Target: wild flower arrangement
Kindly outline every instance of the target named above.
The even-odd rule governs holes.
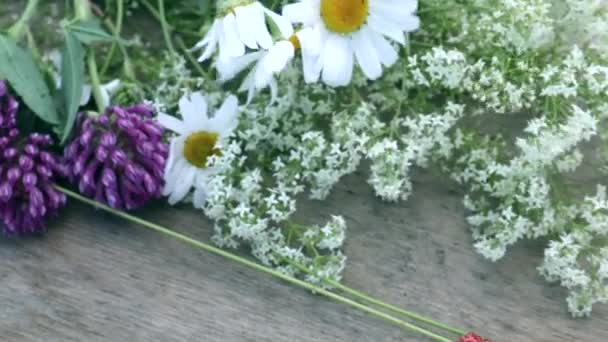
[[[97,7],[86,0],[75,0],[61,26],[63,45],[60,52],[41,53],[27,27],[38,1],[30,0],[22,17],[0,40],[0,95],[0,210],[5,232],[12,235],[44,229],[43,220],[65,204],[66,194],[136,221],[124,212],[165,196],[171,205],[187,201],[215,222],[213,243],[222,248],[247,247],[262,266],[140,220],[144,225],[316,291],[440,341],[451,340],[335,294],[333,288],[366,302],[462,336],[459,341],[480,341],[484,339],[388,305],[339,283],[348,260],[341,249],[347,236],[346,222],[338,213],[327,223],[310,226],[294,220],[299,195],[322,201],[343,176],[369,166],[369,186],[385,201],[406,201],[414,190],[409,174],[414,168],[437,169],[467,190],[464,200],[476,250],[491,261],[502,258],[510,246],[523,239],[547,239],[544,262],[537,269],[549,281],[557,281],[568,290],[567,305],[574,316],[588,316],[594,304],[608,302],[608,203],[605,186],[598,184],[595,192],[572,185],[568,178],[605,140],[605,119],[608,115],[608,5],[602,0],[313,0],[282,1],[224,0],[150,4],[147,0],[107,0]],[[124,17],[145,8],[160,22],[167,50],[161,55],[150,55],[139,40],[120,39]],[[75,186],[80,195],[53,184],[62,176]],[[100,69],[95,58],[107,55]],[[19,46],[26,36],[30,49]],[[507,122],[494,128],[488,122]],[[51,147],[64,153],[44,152]]]

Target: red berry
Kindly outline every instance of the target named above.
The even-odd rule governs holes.
[[[492,342],[488,339],[486,339],[476,334],[471,332],[461,337],[457,342]]]

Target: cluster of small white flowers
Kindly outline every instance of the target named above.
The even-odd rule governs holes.
[[[519,153],[507,163],[501,163],[495,149],[479,147],[469,150],[456,161],[458,171],[452,170],[454,179],[468,186],[470,191],[465,200],[465,206],[474,213],[467,219],[474,229],[475,246],[481,254],[493,261],[503,257],[508,247],[524,237],[535,238],[546,235],[561,228],[562,222],[553,204],[552,191],[558,191],[550,185],[553,168],[559,162],[561,168],[570,170],[576,168],[577,164],[564,166],[564,162],[575,163],[580,162],[580,153],[575,148],[583,141],[588,141],[596,132],[597,121],[589,112],[573,106],[572,113],[567,122],[557,126],[551,126],[544,118],[532,119],[525,130],[530,136],[526,138],[517,138],[516,143]]]
[[[534,50],[544,47],[551,42],[554,37],[554,21],[550,13],[552,5],[550,1],[542,0],[475,0],[473,6],[484,8],[495,8],[491,11],[480,11],[477,18],[469,20],[475,21],[475,25],[470,25],[471,34],[479,38],[476,44],[470,46],[471,51],[475,49],[480,45],[490,44],[495,47],[520,54],[528,50]]]
[[[451,154],[453,145],[447,133],[463,115],[464,106],[448,102],[444,113],[436,114],[421,115],[414,117],[396,118],[391,126],[396,129],[389,132],[389,136],[383,138],[370,145],[366,155],[371,161],[371,174],[368,181],[378,196],[388,201],[406,200],[411,193],[412,189],[410,178],[410,171],[413,166],[428,167],[429,158],[448,158]]]
[[[166,53],[158,73],[157,83],[151,96],[151,101],[157,112],[167,112],[177,106],[179,100],[184,94],[192,91],[192,89],[202,89],[206,82],[203,78],[194,76],[191,70],[186,66],[187,62],[182,56],[170,53]]]
[[[554,2],[557,12],[561,15],[556,22],[558,26],[556,31],[563,42],[571,42],[575,41],[582,45],[586,46],[588,50],[593,50],[602,55],[606,56],[608,53],[608,11],[606,11],[607,3],[605,0],[563,0],[558,2]]]
[[[324,227],[299,225],[292,222],[291,217],[296,210],[296,196],[305,190],[304,183],[310,170],[314,168],[323,154],[324,144],[318,142],[318,133],[312,132],[304,138],[301,150],[295,151],[286,158],[279,157],[273,161],[273,176],[265,175],[261,169],[246,170],[246,157],[238,143],[234,142],[224,149],[222,156],[213,156],[209,162],[210,166],[219,170],[208,185],[208,197],[204,206],[207,216],[215,221],[214,243],[223,247],[237,248],[241,243],[246,243],[251,249],[253,255],[264,264],[273,266],[289,274],[301,273],[303,266],[311,276],[340,279],[346,258],[340,251],[345,237],[346,225],[342,217],[334,216]],[[270,181],[274,181],[273,186],[266,185]]]
[[[481,59],[470,63],[463,52],[456,50],[436,47],[420,56],[414,55],[409,57],[407,68],[411,79],[409,87],[414,89],[422,87],[431,89],[435,91],[442,90],[461,94],[466,93],[475,101],[484,105],[476,112],[487,112],[505,113],[514,112],[532,107],[537,99],[537,83],[533,76],[539,72],[525,62],[518,63],[512,66],[513,70],[505,70],[505,61],[493,56],[488,61]],[[509,80],[506,74],[515,71],[530,75],[522,80]]]
[[[608,202],[606,198],[606,188],[598,185],[597,194],[593,197],[587,197],[582,205],[572,210],[568,231],[561,236],[559,240],[552,240],[545,252],[544,262],[539,268],[540,273],[550,281],[558,281],[570,291],[567,300],[569,309],[574,316],[589,316],[593,305],[597,303],[608,303],[608,242]]]
[[[361,32],[338,35],[327,31],[333,24],[318,16],[314,1],[290,2],[283,18],[258,2],[233,1],[215,18],[214,27],[198,46],[204,50],[200,60],[214,59],[221,82],[246,71],[244,85],[250,92],[230,141],[208,164],[213,169],[203,210],[215,223],[214,243],[228,248],[246,244],[258,260],[289,274],[304,275],[307,280],[319,282],[324,278],[338,279],[346,261],[341,251],[347,229],[344,220],[336,216],[323,226],[293,224],[297,196],[307,192],[312,199],[324,199],[341,179],[361,166],[363,160],[369,160],[370,174],[368,181],[378,196],[388,201],[406,200],[412,192],[411,169],[438,166],[467,189],[465,203],[477,250],[492,261],[500,259],[511,245],[524,238],[562,236],[549,244],[540,272],[550,280],[558,280],[570,290],[569,307],[575,316],[588,314],[594,303],[607,301],[608,210],[601,191],[578,206],[561,180],[565,173],[575,171],[583,161],[582,144],[601,132],[600,123],[608,117],[608,9],[597,0],[472,0],[421,0],[419,13],[424,31],[410,35],[407,57],[400,56],[394,48],[406,41],[404,34],[417,26],[418,17],[407,10],[409,23],[387,37],[373,25],[364,25]],[[173,60],[160,72],[161,84],[152,98],[161,110],[174,107],[184,92],[203,88],[214,107],[225,98],[212,76],[204,76],[205,82],[189,73],[183,60]],[[528,125],[512,139],[499,128],[485,128],[495,115],[527,118]],[[355,38],[362,48],[367,46],[362,31],[373,36],[375,49],[352,50]],[[251,91],[270,86],[272,92],[252,98]],[[246,21],[257,22],[255,31],[248,32]],[[297,53],[303,67],[292,65]],[[402,12],[406,7],[386,0]],[[321,35],[310,30],[325,28]],[[236,35],[231,43],[224,38]]]

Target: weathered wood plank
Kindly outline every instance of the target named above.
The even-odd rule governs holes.
[[[46,236],[0,241],[0,340],[7,341],[159,340],[166,341],[419,341],[424,340],[392,326],[223,259],[207,254],[73,202]],[[485,261],[472,251],[458,193],[429,175],[416,175],[416,194],[406,203],[391,205],[376,200],[360,175],[348,177],[326,202],[305,202],[299,216],[309,222],[320,222],[335,213],[344,213],[350,228],[346,252],[350,258],[345,277],[346,283],[396,304],[456,325],[466,325],[486,333],[497,341],[577,341],[596,342],[608,340],[607,308],[598,306],[593,318],[586,320],[570,320],[562,299],[564,291],[541,280],[534,268],[541,258],[539,246],[525,245],[517,247],[501,262],[494,264]],[[137,214],[202,239],[209,239],[210,226],[199,213],[188,208],[168,209],[159,204]]]

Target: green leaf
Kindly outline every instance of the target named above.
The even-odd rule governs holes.
[[[82,20],[78,20],[67,25],[65,28],[73,33],[77,37],[79,41],[86,45],[89,45],[94,43],[101,42],[113,41],[114,37],[105,31],[103,29],[97,19],[91,18],[93,19]]]
[[[48,87],[44,81],[43,77],[35,62],[34,58],[30,52],[21,48],[12,39],[0,34],[0,79],[6,79],[28,107],[41,119],[51,124],[56,124],[59,122],[55,106]]]
[[[65,42],[62,53],[62,79],[61,94],[64,106],[64,116],[61,123],[62,125],[60,132],[62,145],[69,136],[72,130],[80,104],[84,82],[85,74],[85,49],[76,36],[70,31],[64,30]]]

